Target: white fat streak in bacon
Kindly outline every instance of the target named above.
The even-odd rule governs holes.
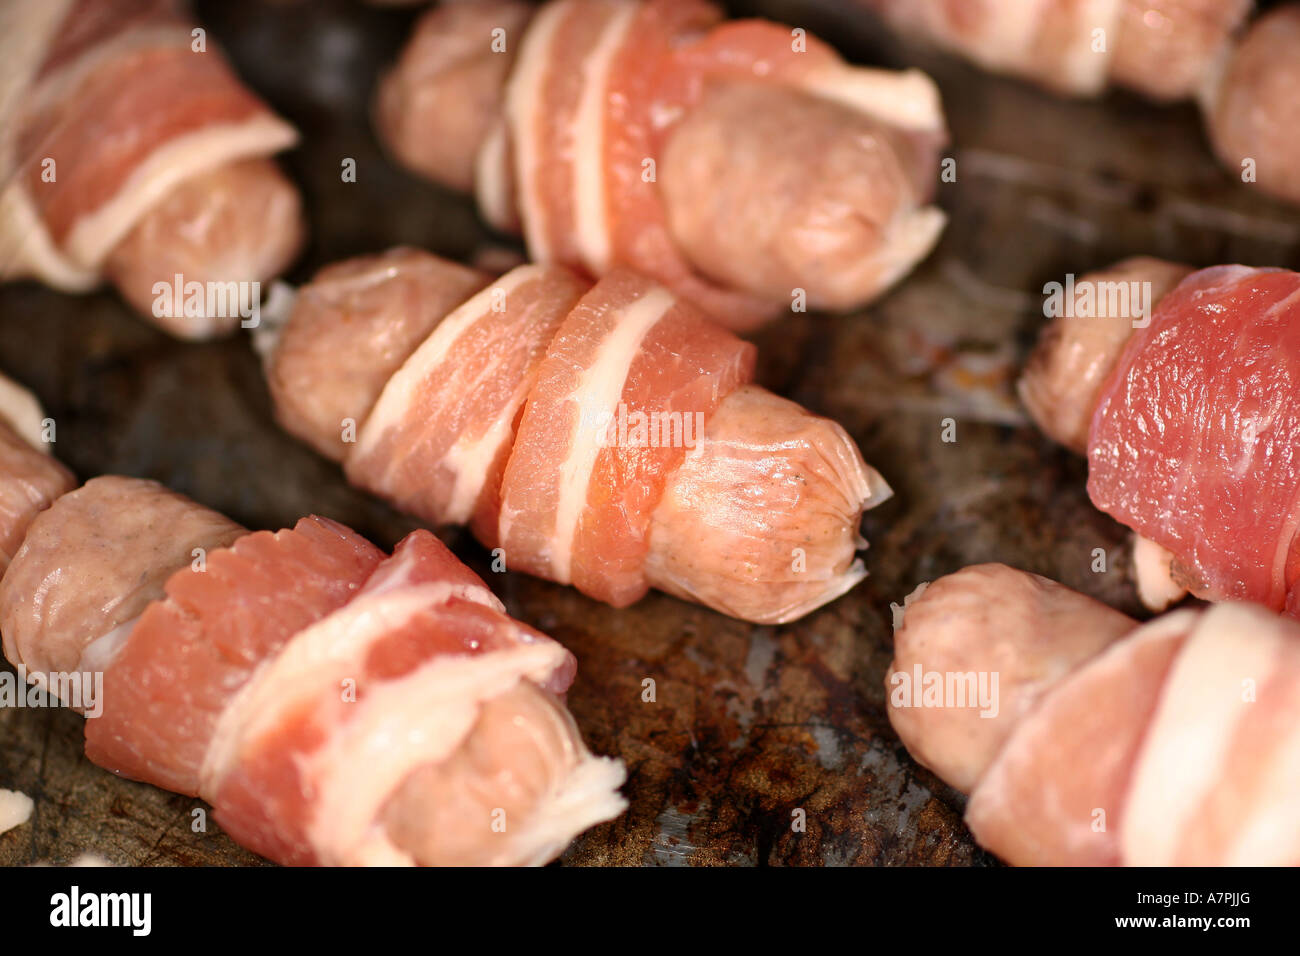
[[[1209,59],[1204,68],[1201,79],[1193,94],[1193,98],[1199,106],[1208,124],[1214,116],[1217,109],[1220,95],[1236,52],[1236,45],[1229,36],[1220,44],[1216,53]]]
[[[627,41],[629,32],[638,12],[636,5],[625,2],[612,11],[595,45],[587,55],[583,69],[583,93],[571,122],[573,191],[575,211],[575,239],[584,263],[593,274],[600,275],[608,270],[611,242],[609,215],[606,202],[605,157],[605,134],[607,126],[608,77],[615,58]]]
[[[1300,723],[1294,723],[1284,730],[1269,752],[1271,760],[1257,791],[1257,801],[1247,819],[1234,833],[1233,844],[1223,864],[1230,866],[1256,866],[1265,865],[1294,866],[1300,861],[1296,851],[1300,845],[1300,809],[1297,805],[1297,796],[1300,792]],[[1269,706],[1260,702],[1257,706]]]
[[[1118,42],[1122,0],[1088,0],[1080,5],[1070,34],[1075,40],[1059,58],[1067,88],[1078,93],[1100,92],[1105,86],[1113,53]],[[1099,52],[1093,50],[1093,33],[1097,30],[1104,31],[1105,51]]]
[[[391,593],[421,586],[413,583],[412,573],[418,569],[418,561],[412,549],[402,549],[382,564],[381,568],[377,569],[366,584],[366,597],[378,595]],[[495,595],[484,585],[475,584],[455,593],[456,597],[473,601],[504,613],[506,608]],[[382,582],[376,585],[375,581]]]
[[[85,268],[97,269],[143,214],[177,185],[197,175],[238,160],[268,156],[297,143],[297,133],[290,125],[268,113],[261,113],[242,123],[211,125],[173,140],[151,153],[147,159],[136,167],[118,192],[99,208],[82,216],[68,234],[64,245],[70,258]]]
[[[57,249],[26,191],[26,184],[16,172],[22,158],[15,155],[19,115],[28,108],[29,89],[57,30],[61,26],[74,0],[29,1],[0,4],[0,120],[0,279],[35,277],[67,292],[87,291],[98,282],[95,273],[78,267]]]
[[[0,279],[37,278],[59,291],[73,293],[91,291],[99,282],[98,271],[79,266],[56,247],[43,220],[33,204],[20,179],[13,179],[0,195]],[[11,174],[0,172],[0,180]]]
[[[517,231],[519,224],[511,182],[513,171],[510,167],[508,153],[509,132],[504,117],[493,124],[479,149],[475,163],[475,197],[483,219],[496,230],[503,232]]]
[[[1061,0],[990,0],[978,4],[979,15],[973,33],[961,32],[951,23],[945,5],[937,0],[922,0],[916,4],[923,11],[917,16],[907,2],[898,3],[904,12],[894,17],[905,27],[919,23],[935,39],[945,46],[958,51],[986,69],[1025,74],[1047,18],[1060,17]],[[1058,83],[1077,93],[1098,91],[1104,85],[1113,49],[1117,41],[1122,0],[1087,0],[1078,6],[1068,33],[1071,42],[1059,56]],[[1092,52],[1092,34],[1095,29],[1106,30],[1106,51],[1099,53]],[[972,7],[976,0],[966,0]]]
[[[506,91],[505,115],[509,124],[515,164],[519,215],[528,247],[533,259],[544,263],[550,261],[551,255],[545,198],[541,196],[536,177],[541,152],[538,141],[541,135],[538,122],[548,107],[544,102],[545,76],[552,63],[552,46],[557,28],[569,11],[570,3],[560,0],[542,6],[525,32]]]
[[[1275,303],[1265,312],[1263,317],[1267,318],[1278,313],[1288,311],[1293,306],[1300,302],[1300,289],[1297,290]]]
[[[599,346],[592,362],[583,372],[575,389],[569,398],[579,410],[567,456],[559,469],[559,490],[551,560],[555,581],[568,584],[571,579],[572,549],[579,519],[585,507],[593,468],[602,446],[602,435],[594,423],[615,414],[631,365],[640,352],[645,335],[677,304],[675,298],[667,289],[655,286],[638,299],[624,306],[614,327]],[[507,530],[503,522],[502,541]]]
[[[835,62],[817,66],[792,78],[793,85],[807,94],[844,106],[885,124],[909,132],[942,132],[946,127],[938,88],[930,77],[918,70],[893,71],[855,66]]]
[[[416,860],[393,844],[377,821],[382,808],[408,775],[423,765],[440,763],[453,753],[469,735],[477,721],[481,704],[506,692],[525,679],[540,685],[563,663],[567,652],[551,641],[476,655],[444,655],[428,661],[407,675],[375,686],[361,698],[351,718],[307,761],[303,769],[318,796],[308,836],[321,861],[327,865],[414,865]]]
[[[544,267],[529,264],[515,268],[446,316],[387,383],[361,430],[353,455],[359,459],[372,453],[375,445],[388,430],[406,419],[413,404],[419,399],[424,382],[431,370],[442,364],[459,339],[481,319],[492,314],[494,301],[501,296],[506,297],[524,283],[541,278]],[[508,438],[509,427],[520,404],[516,404],[502,412],[480,441],[457,441],[442,461],[457,474],[452,506],[442,518],[449,523],[462,524],[468,520],[487,475],[487,468],[503,441]],[[452,401],[470,399],[468,394],[447,397]],[[499,427],[504,419],[505,432]]]
[[[274,728],[283,715],[301,701],[310,700],[326,686],[342,691],[341,680],[358,676],[372,645],[425,609],[437,606],[455,598],[496,607],[482,598],[480,586],[468,587],[441,582],[358,597],[340,609],[295,634],[274,658],[263,662],[226,707],[218,721],[200,771],[200,790],[211,799],[220,783],[237,762],[242,743]]]
[[[1023,59],[1034,40],[1037,30],[1045,11],[1058,0],[994,0],[994,2],[982,4],[979,29],[966,53],[976,62],[991,68],[1016,65]]]
[[[142,25],[116,34],[108,40],[95,45],[41,78],[34,89],[29,90],[27,112],[34,114],[58,105],[65,97],[75,94],[84,81],[103,66],[138,51],[172,47],[189,48],[194,40],[189,30],[173,25]]]
[[[859,67],[838,63],[829,63],[807,71],[796,79],[796,86],[806,93],[846,107],[884,124],[906,132],[945,134],[946,126],[938,90],[933,81],[922,72],[914,70],[900,72]],[[934,206],[918,208],[910,204],[900,204],[875,255],[861,263],[861,269],[872,268],[877,274],[876,287],[886,288],[894,284],[932,250],[946,226],[946,213]]]
[[[1174,864],[1185,832],[1196,827],[1194,817],[1210,793],[1221,783],[1224,764],[1240,723],[1257,703],[1243,700],[1243,679],[1253,679],[1257,688],[1264,688],[1277,664],[1276,648],[1269,634],[1280,626],[1277,616],[1256,606],[1226,603],[1203,612],[1166,678],[1159,704],[1137,759],[1125,804],[1121,834],[1122,857],[1126,864],[1164,866]],[[1159,620],[1163,622],[1190,612],[1177,612]]]
[[[978,14],[969,24],[975,28],[970,31],[960,29],[951,22],[948,5],[939,0],[903,0],[898,5],[904,12],[894,15],[905,28],[919,23],[925,32],[942,46],[958,51],[979,65],[992,70],[1015,70],[1022,67],[1036,37],[1042,19],[1060,0],[964,0],[972,7],[978,6]]]
[[[45,414],[38,400],[32,392],[0,373],[0,418],[12,427],[15,432],[35,449],[45,454],[50,454],[50,446],[42,437]]]
[[[527,390],[521,384],[507,404],[488,428],[475,440],[462,435],[443,457],[443,464],[455,472],[456,478],[448,505],[448,520],[455,524],[466,524],[471,517],[487,476],[488,468],[501,448],[511,441],[514,417],[526,398]]]

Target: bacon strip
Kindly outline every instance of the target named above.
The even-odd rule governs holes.
[[[244,535],[230,547],[210,554],[202,570],[189,565],[171,576],[166,584],[167,600],[150,603],[104,674],[104,692],[112,704],[99,719],[87,723],[87,754],[91,760],[122,775],[195,796],[199,791],[199,770],[216,725],[232,694],[264,657],[273,657],[296,632],[346,602],[383,557],[377,549],[340,525],[310,517],[291,530]],[[153,728],[150,734],[139,733],[141,726]]]
[[[1124,858],[1136,865],[1295,865],[1300,863],[1300,788],[1296,773],[1300,755],[1300,632],[1295,624],[1250,605],[1222,605],[1205,612],[1173,666],[1145,738],[1129,790],[1121,835]],[[1198,760],[1186,760],[1190,740]]]
[[[464,524],[482,512],[481,526],[494,532],[498,506],[495,497],[515,435],[514,426],[551,339],[584,290],[582,282],[562,269],[522,265],[447,314],[385,386],[347,458],[348,479],[434,524]],[[448,394],[463,397],[457,404],[444,401]]]
[[[1162,299],[1149,326],[1134,333],[1100,395],[1089,434],[1089,494],[1095,505],[1173,554],[1176,568],[1194,594],[1211,599],[1252,600],[1281,611],[1300,571],[1296,548],[1300,516],[1300,281],[1297,272],[1227,266],[1195,272]]]
[[[603,200],[605,167],[603,163],[604,103],[607,77],[615,54],[628,35],[636,12],[635,7],[616,0],[586,0],[576,3],[566,1],[546,5],[532,21],[519,52],[519,63],[506,88],[506,114],[515,144],[518,194],[525,234],[535,260],[579,263],[599,273],[598,263],[606,261],[609,241]],[[564,71],[553,68],[553,62],[573,63],[578,68]]]
[[[631,273],[615,272],[597,284],[566,319],[541,366],[503,482],[500,539],[513,565],[567,583],[619,607],[641,598],[649,587],[644,571],[647,528],[668,476],[685,457],[682,441],[642,447],[639,436],[616,435],[619,417],[645,415],[648,423],[707,421],[720,399],[751,376],[756,350],[704,321],[661,287]]]
[[[1039,708],[1020,725],[974,788],[966,812],[966,822],[980,844],[1018,865],[1119,865],[1123,859],[1118,825],[1134,765],[1170,668],[1196,618],[1193,612],[1174,612],[1112,645],[1079,668],[1043,699]]]

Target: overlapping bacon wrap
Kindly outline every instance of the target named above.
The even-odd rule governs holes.
[[[297,133],[240,83],[216,47],[189,22],[177,0],[10,0],[0,8],[0,279],[35,278],[66,292],[86,291],[109,278],[134,307],[173,334],[195,339],[231,330],[241,319],[235,308],[218,315],[173,304],[157,309],[155,284],[226,282],[257,282],[276,276],[296,253],[303,237],[299,195],[267,157],[294,144]]]
[[[554,641],[511,618],[483,583],[427,531],[411,533],[389,557],[350,530],[326,518],[304,517],[292,530],[254,533],[152,482],[118,477],[96,478],[74,492],[67,472],[34,450],[26,457],[0,457],[0,500],[29,502],[3,512],[5,540],[24,540],[0,582],[0,620],[5,656],[31,680],[54,692],[103,678],[97,701],[79,692],[64,701],[85,711],[88,758],[116,773],[210,801],[222,828],[241,844],[281,863],[354,865],[541,864],[553,858],[583,829],[621,813],[622,764],[590,755],[562,700],[577,670],[573,656]],[[13,430],[0,424],[0,449]]]
[[[1047,328],[1021,382],[1021,392],[1034,418],[1054,437],[1089,456],[1088,492],[1094,504],[1137,532],[1139,588],[1150,606],[1159,610],[1186,591],[1210,600],[1249,600],[1292,615],[1300,613],[1296,584],[1300,567],[1300,273],[1227,265],[1195,272],[1155,260],[1135,259],[1081,278],[1078,283],[1149,282],[1156,304],[1151,316],[1123,314],[1058,318]]]
[[[862,513],[891,494],[841,427],[750,384],[756,350],[656,282],[624,270],[614,270],[594,285],[559,266],[522,265],[494,281],[417,250],[403,248],[329,267],[300,291],[281,328],[263,328],[268,379],[280,422],[291,432],[342,463],[350,479],[432,524],[468,523],[485,546],[500,549],[507,566],[574,586],[600,600],[623,607],[656,587],[750,621],[779,623],[795,619],[845,592],[864,576],[858,527]],[[447,288],[469,297],[453,308]]]
[[[851,308],[867,302],[907,273],[933,246],[946,221],[931,199],[946,131],[936,89],[926,76],[849,66],[826,44],[797,30],[758,20],[723,22],[718,8],[701,0],[552,0],[537,10],[512,0],[439,6],[423,17],[403,58],[381,86],[375,114],[379,133],[402,163],[459,189],[473,184],[486,219],[502,229],[522,228],[534,261],[567,265],[597,277],[624,266],[656,280],[732,329],[750,329],[802,298],[813,308]]]
[[[999,565],[982,565],[940,579],[910,595],[895,630],[895,657],[886,681],[890,720],[912,754],[946,781],[970,794],[965,820],[981,845],[1016,865],[1300,865],[1300,625],[1254,604],[1224,603],[1205,610],[1177,610],[1143,625],[1044,578]],[[977,700],[976,686],[993,687],[992,701]]]

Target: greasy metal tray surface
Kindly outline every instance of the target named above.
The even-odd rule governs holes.
[[[939,189],[952,221],[937,252],[895,293],[862,314],[833,317],[797,314],[761,334],[761,383],[843,423],[897,493],[865,519],[870,577],[852,593],[793,626],[759,628],[656,594],[625,612],[599,606],[574,591],[522,576],[490,574],[483,551],[463,532],[447,539],[495,587],[513,614],[551,633],[577,654],[581,669],[568,701],[592,749],[627,761],[629,812],[581,836],[562,859],[568,864],[990,864],[961,825],[962,798],[908,758],[885,718],[883,677],[891,654],[890,607],[917,584],[973,562],[997,560],[1039,572],[1136,614],[1122,528],[1089,507],[1083,463],[1050,445],[1026,424],[1011,395],[1012,377],[1041,323],[1042,283],[1139,252],[1205,265],[1229,261],[1297,267],[1300,215],[1231,180],[1214,165],[1192,107],[1159,108],[1118,93],[1098,102],[1067,102],[886,38],[837,3],[736,3],[735,12],[764,11],[827,36],[859,62],[926,67],[940,83],[953,135],[958,180]],[[116,472],[157,479],[255,528],[282,528],[309,511],[332,516],[389,547],[414,524],[345,484],[338,469],[276,430],[259,367],[244,337],[202,346],[173,342],[130,315],[110,293],[74,298],[26,284],[0,288],[0,368],[34,388],[58,423],[57,454],[83,478]],[[378,69],[399,47],[413,14],[341,2],[200,2],[197,12],[255,89],[302,129],[304,143],[283,160],[306,194],[311,243],[290,277],[299,282],[328,261],[408,242],[461,259],[501,241],[482,230],[470,201],[418,181],[385,161],[367,124],[366,107]],[[89,849],[118,864],[253,864],[261,862],[217,831],[191,832],[193,800],[111,776],[82,757],[82,719],[66,711],[3,708],[0,712],[0,787],[23,790],[37,800],[33,820],[0,838],[0,863],[64,862]],[[357,182],[339,180],[344,157],[357,159]],[[1092,572],[1093,548],[1109,552],[1108,572]],[[657,702],[642,702],[643,679],[656,680]],[[940,440],[945,417],[956,420],[957,441]],[[795,809],[806,812],[806,832],[791,828]]]

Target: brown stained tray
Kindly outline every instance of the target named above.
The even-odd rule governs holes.
[[[552,634],[578,654],[580,669],[569,703],[594,752],[621,756],[628,764],[628,814],[581,836],[562,859],[569,864],[990,864],[961,824],[962,797],[912,762],[887,724],[883,679],[891,654],[890,604],[916,584],[980,561],[1002,561],[1050,576],[1135,614],[1124,529],[1089,507],[1084,464],[1039,437],[1012,400],[1011,381],[1042,320],[1041,285],[1131,254],[1149,253],[1203,265],[1227,262],[1300,267],[1300,214],[1232,181],[1214,164],[1192,107],[1158,108],[1119,93],[1099,102],[1067,102],[883,37],[844,3],[733,3],[735,12],[764,12],[830,37],[859,62],[922,66],[940,82],[953,135],[958,179],[938,192],[953,220],[937,252],[898,290],[864,314],[836,317],[797,315],[762,333],[761,383],[843,423],[896,490],[896,498],[866,516],[870,577],[852,593],[793,626],[758,628],[657,594],[621,613],[534,578],[489,574],[484,552],[463,532],[447,539],[497,590],[513,614]],[[309,511],[335,517],[389,547],[415,524],[345,485],[339,470],[276,430],[257,362],[244,338],[197,347],[170,340],[136,319],[110,294],[70,298],[28,284],[0,288],[0,368],[35,389],[57,422],[57,452],[82,478],[112,472],[157,479],[255,528],[281,528]],[[406,176],[380,154],[365,112],[378,68],[397,51],[413,14],[318,0],[298,3],[200,2],[198,13],[253,87],[303,130],[304,143],[284,160],[308,197],[312,242],[289,278],[301,281],[326,262],[407,242],[466,259],[494,240],[478,224],[471,202]],[[216,831],[192,833],[193,800],[108,775],[82,757],[82,720],[70,712],[0,708],[0,787],[23,790],[37,800],[32,822],[0,837],[0,863],[65,862],[88,850],[119,864],[254,864],[262,862]],[[344,157],[357,160],[358,182],[339,181]],[[1111,557],[1107,573],[1091,572],[1093,548]],[[942,419],[956,420],[957,442],[941,442]],[[657,703],[641,702],[646,677],[657,683]],[[806,811],[806,833],[791,831],[796,808]]]

